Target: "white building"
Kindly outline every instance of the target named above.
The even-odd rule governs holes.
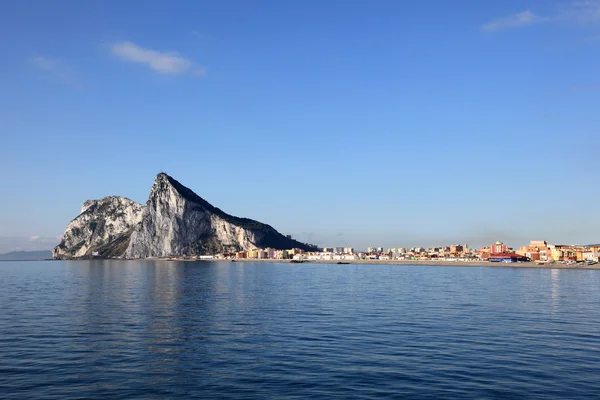
[[[358,255],[350,254],[339,254],[341,255],[337,255],[333,256],[332,260],[358,260],[360,259]]]

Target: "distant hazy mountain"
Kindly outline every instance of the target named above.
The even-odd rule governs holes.
[[[0,261],[11,261],[34,260],[43,260],[52,258],[52,254],[51,250],[42,250],[40,251],[15,251],[3,254],[0,254]]]

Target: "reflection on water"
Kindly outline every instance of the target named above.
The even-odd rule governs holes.
[[[74,262],[0,263],[0,397],[9,399],[32,398],[152,398],[195,397],[218,398],[382,398],[394,396],[420,398],[460,397],[465,398],[513,397],[590,398],[600,391],[600,271],[459,267],[282,264],[143,261],[80,261]]]

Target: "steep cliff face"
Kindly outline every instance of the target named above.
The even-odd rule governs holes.
[[[69,223],[59,245],[53,249],[53,259],[64,259],[88,257],[94,252],[98,252],[101,256],[113,257],[122,255],[129,243],[129,238],[133,229],[141,220],[144,206],[123,197],[112,196],[97,200],[88,200],[83,204],[80,215]]]
[[[53,258],[67,258],[90,257],[94,251],[101,257],[116,257],[139,258],[201,255],[269,247],[276,249],[301,248],[307,250],[314,248],[282,235],[270,226],[250,219],[234,217],[218,209],[166,174],[160,173],[156,178],[145,207],[122,197],[109,197],[96,201],[86,201],[79,216],[70,223],[60,244],[53,251]]]
[[[270,226],[250,219],[234,217],[221,211],[169,176],[161,173],[157,176],[151,191],[141,222],[132,233],[130,244],[125,254],[129,258],[161,257],[212,254],[224,252],[270,247],[281,249],[294,248],[309,248],[305,245],[282,235]]]

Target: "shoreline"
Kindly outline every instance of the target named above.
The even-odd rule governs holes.
[[[134,259],[112,258],[83,258],[81,259],[52,259],[43,261],[101,261],[105,260],[114,261],[157,261],[180,262],[208,262],[230,263],[234,262],[239,263],[249,262],[268,263],[297,264],[349,265],[351,264],[362,265],[436,266],[443,267],[481,267],[547,269],[591,270],[600,270],[600,264],[588,265],[584,263],[567,265],[559,262],[538,264],[535,262],[514,262],[510,263],[500,262],[478,261],[439,261],[417,260],[306,260],[299,261],[286,259],[287,260],[275,259],[194,259],[172,258],[154,258]],[[33,260],[15,260],[18,261],[35,261]]]
[[[267,259],[200,259],[196,260],[188,259],[150,259],[150,260],[194,262],[195,261],[232,262],[253,262],[276,263],[303,264],[349,265],[351,264],[374,265],[399,265],[416,266],[420,265],[427,266],[454,267],[454,266],[481,267],[520,268],[555,269],[595,270],[600,270],[600,264],[591,265],[581,264],[574,264],[570,265],[559,263],[550,263],[538,264],[535,262],[516,262],[512,263],[479,261],[436,261],[414,260],[307,260],[299,262],[290,262],[293,260]]]

